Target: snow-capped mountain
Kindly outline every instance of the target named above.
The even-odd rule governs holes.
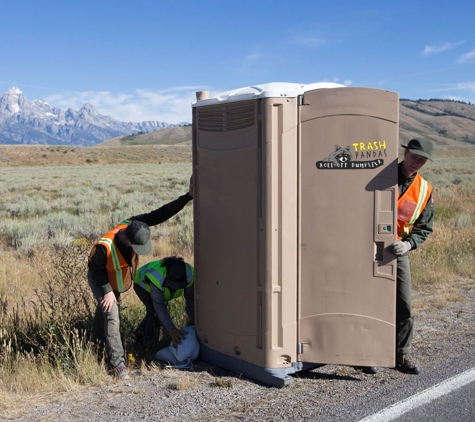
[[[79,110],[69,109],[65,111],[55,107],[42,100],[30,102],[18,87],[12,87],[0,97],[0,144],[40,144],[93,146],[105,140],[122,135],[127,135],[140,132],[149,132],[175,126],[181,126],[187,123],[175,125],[157,121],[129,122],[122,122],[98,113],[91,104],[87,103]]]

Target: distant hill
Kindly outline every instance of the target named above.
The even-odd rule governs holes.
[[[415,100],[400,99],[400,143],[403,144],[416,137],[423,137],[431,140],[437,145],[464,145],[475,144],[475,105],[454,101],[436,99],[432,100]],[[191,145],[192,133],[192,126],[182,126],[180,127],[172,127],[143,134],[136,134],[129,136],[120,136],[102,142],[99,146],[159,145]]]
[[[475,106],[471,104],[455,101],[437,100],[420,100],[414,101],[412,100],[400,99],[400,142],[404,143],[415,137],[423,137],[432,140],[436,145],[469,144],[475,144]]]
[[[146,145],[191,145],[192,141],[192,126],[182,126],[176,127],[167,128],[147,133],[139,134],[135,134],[127,136],[121,136],[109,139],[97,145],[98,146],[123,146]]]

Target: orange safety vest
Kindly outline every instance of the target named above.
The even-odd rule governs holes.
[[[131,260],[132,264],[132,268],[129,265],[121,254],[116,244],[115,237],[117,232],[127,227],[131,222],[131,220],[125,220],[112,230],[103,236],[96,244],[99,244],[105,247],[107,251],[107,259],[106,268],[109,282],[113,290],[120,293],[127,291],[132,286],[138,264],[138,255],[132,250]],[[91,256],[94,252],[95,248],[91,251]]]
[[[421,214],[425,207],[430,197],[432,189],[431,185],[424,179],[420,175],[416,174],[415,178],[409,187],[398,200],[398,214],[397,235],[399,240],[406,238],[410,233],[415,222]]]

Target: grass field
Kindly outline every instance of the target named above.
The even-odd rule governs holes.
[[[0,161],[0,248],[2,255],[0,266],[0,406],[20,395],[42,394],[73,390],[83,385],[98,384],[112,380],[102,356],[89,340],[89,330],[95,305],[86,282],[87,255],[93,242],[124,218],[155,209],[186,192],[191,171],[191,150],[189,146],[170,147],[146,146],[83,148],[37,146],[26,147],[0,146],[2,157]],[[464,280],[471,284],[475,278],[475,229],[472,223],[475,217],[475,147],[438,147],[434,162],[427,165],[421,173],[433,184],[436,216],[435,231],[423,247],[411,253],[414,287],[418,289],[432,291],[429,302],[415,303],[416,313],[428,306],[444,307],[444,303],[460,299],[451,285],[454,280]],[[141,264],[170,255],[182,255],[187,262],[193,263],[193,229],[192,208],[189,204],[183,211],[162,225],[152,228],[154,251]],[[122,325],[129,365],[144,366],[144,357],[133,346],[133,330],[144,315],[143,307],[133,293],[126,293],[121,304]],[[178,325],[184,323],[182,302],[173,303],[171,312]]]

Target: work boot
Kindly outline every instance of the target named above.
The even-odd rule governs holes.
[[[130,377],[128,373],[125,365],[124,362],[120,362],[115,368],[115,369],[120,380],[130,380]]]
[[[418,367],[416,363],[407,355],[398,354],[396,358],[396,368],[402,371],[403,372],[416,375],[420,373],[421,371],[420,367]]]
[[[372,366],[364,366],[362,367],[355,367],[355,369],[360,370],[364,373],[366,374],[370,374],[374,375],[374,374],[378,373],[379,369],[378,367]]]

